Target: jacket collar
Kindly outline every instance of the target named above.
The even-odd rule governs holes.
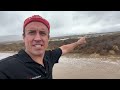
[[[18,53],[18,55],[20,59],[21,60],[26,63],[37,63],[25,52],[26,51],[22,49],[22,51],[21,49]],[[44,55],[44,59],[45,61],[45,57]]]

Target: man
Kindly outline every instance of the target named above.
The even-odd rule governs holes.
[[[52,79],[52,69],[55,63],[58,63],[60,56],[70,52],[71,51],[76,47],[80,45],[85,44],[86,42],[85,38],[83,37],[76,42],[70,44],[64,45],[60,47],[55,49],[56,50],[52,50],[46,51],[46,49],[47,49],[50,36],[49,37],[50,31],[50,26],[49,22],[40,16],[39,15],[35,15],[33,16],[28,18],[24,21],[23,30],[23,38],[25,45],[25,50],[23,50],[23,49],[18,52],[19,53],[12,56],[6,58],[0,61],[0,79]]]

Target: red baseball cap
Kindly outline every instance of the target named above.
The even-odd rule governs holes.
[[[50,26],[49,22],[45,19],[38,15],[34,15],[30,17],[25,20],[24,23],[23,27],[25,30],[26,25],[30,23],[31,22],[37,21],[42,23],[46,25],[48,29],[49,30],[50,30]]]

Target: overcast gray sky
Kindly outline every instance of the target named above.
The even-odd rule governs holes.
[[[42,17],[47,19],[50,23],[51,28],[50,31],[51,31],[50,33],[51,37],[58,36],[70,35],[75,34],[82,34],[96,32],[105,32],[116,31],[120,31],[120,11],[0,11],[0,36],[9,35],[22,35],[22,31],[24,19],[32,15],[41,15]]]

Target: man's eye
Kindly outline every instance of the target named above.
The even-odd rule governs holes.
[[[30,31],[28,34],[32,35],[35,34],[35,31]]]
[[[46,33],[44,32],[40,32],[40,35],[46,35]]]

